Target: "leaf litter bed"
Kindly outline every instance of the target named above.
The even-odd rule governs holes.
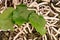
[[[26,23],[22,25],[22,27],[19,27],[17,25],[14,25],[15,28],[15,31],[14,32],[11,32],[11,31],[6,31],[6,32],[2,31],[0,32],[0,35],[1,37],[0,38],[1,40],[60,40],[60,21],[58,19],[60,19],[60,14],[59,14],[60,12],[59,12],[59,9],[57,7],[54,7],[54,5],[53,4],[51,4],[51,7],[50,6],[47,6],[49,4],[41,3],[41,4],[39,4],[40,5],[40,9],[35,9],[36,13],[38,12],[38,13],[41,13],[41,15],[43,15],[45,19],[47,21],[47,25],[46,25],[45,29],[47,29],[47,33],[42,36],[42,35],[40,35],[40,33],[37,32],[35,28],[33,28],[30,23]],[[36,4],[36,6],[35,7],[38,8],[38,7],[36,7],[38,4],[36,2],[31,3],[33,4],[33,6],[31,4],[30,7],[33,7]],[[52,10],[51,8],[55,9],[55,11]],[[28,9],[28,10],[33,10],[33,9]],[[54,15],[51,15],[51,14],[54,14]],[[54,20],[51,20],[51,19],[54,19]],[[42,9],[44,9],[44,11]],[[46,10],[47,12],[45,12]],[[57,12],[56,14],[55,12]],[[52,24],[54,24],[53,26]],[[26,32],[24,33],[24,31]],[[43,7],[41,8],[41,7]],[[49,13],[51,13],[49,14]],[[29,26],[27,27],[27,26]],[[31,29],[29,30],[29,29]],[[53,23],[54,22],[54,23]],[[55,22],[56,22],[56,23]],[[25,30],[24,30],[25,29]],[[42,29],[43,30],[43,29]],[[22,32],[23,31],[23,32]]]

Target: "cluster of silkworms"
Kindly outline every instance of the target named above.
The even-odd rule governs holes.
[[[57,18],[59,16],[59,13],[60,13],[60,8],[59,7],[55,7],[53,3],[50,3],[50,5],[49,4],[50,1],[47,2],[42,2],[38,4],[36,1],[36,0],[34,2],[31,1],[31,3],[29,4],[28,2],[27,5],[28,6],[27,10],[35,10],[38,15],[42,15],[44,17],[47,23],[46,24],[44,28],[47,29],[47,33],[49,36],[46,35],[45,33],[42,37],[42,40],[60,40],[60,36],[59,35],[60,35],[60,28],[57,26],[58,25],[57,23],[60,19],[59,18]],[[22,37],[19,37],[24,34],[25,35],[26,34],[32,33],[33,30],[33,27],[31,28],[29,27],[29,23],[24,24],[24,27],[21,26],[21,28],[18,28],[19,29],[19,31],[16,36],[13,38],[13,40],[37,40],[37,37],[34,38],[34,39],[28,39],[24,35],[23,38]],[[60,1],[59,1],[55,4],[56,6],[60,6]],[[25,4],[26,2],[23,1]],[[16,5],[14,5],[14,7],[17,8],[15,7]],[[26,30],[27,27],[28,31]],[[15,27],[18,27],[15,25]],[[17,29],[14,30],[17,31]],[[52,0],[52,2],[54,1]],[[11,38],[9,39],[10,40]],[[53,9],[55,9],[53,10]],[[50,37],[48,38],[48,37]],[[14,2],[15,3],[15,2]],[[4,9],[5,10],[5,9]]]
[[[13,6],[14,8],[15,9],[16,9],[16,5],[20,5],[23,1],[23,4],[27,4],[28,7],[28,4],[32,3],[32,2],[36,0],[0,0],[0,13],[3,13],[6,8],[9,7]]]
[[[20,27],[20,28],[17,28],[15,29],[16,32],[19,30],[19,32],[17,33],[17,35],[13,38],[13,40],[36,40],[37,39],[37,37],[29,38],[29,36],[28,35],[31,34],[34,28],[29,23],[23,24],[23,26]],[[19,27],[17,25],[14,25],[14,27]],[[27,34],[27,37],[25,36]],[[31,35],[30,35],[31,36]],[[28,37],[28,38],[27,38]]]

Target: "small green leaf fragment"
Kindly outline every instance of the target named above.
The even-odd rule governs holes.
[[[32,13],[29,18],[29,20],[32,25],[36,30],[38,32],[42,35],[46,33],[46,29],[45,31],[44,27],[46,23],[45,18],[44,20],[43,16],[35,14],[37,13]]]

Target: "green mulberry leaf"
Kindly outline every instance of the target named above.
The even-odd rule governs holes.
[[[42,35],[46,33],[46,29],[45,31],[44,27],[46,23],[45,18],[44,20],[43,16],[35,14],[37,13],[32,13],[29,18],[29,20],[32,25],[36,30],[38,32]]]
[[[25,5],[19,5],[18,7],[17,5],[17,9],[13,12],[13,19],[15,22],[15,24],[22,25],[22,24],[27,22],[28,20],[29,14],[30,16],[31,11],[27,10],[27,6]]]
[[[9,15],[14,11],[14,8],[10,7],[9,7],[1,14],[0,15],[0,30],[7,31],[9,28],[12,32],[13,30],[13,24],[10,18],[9,19]]]

